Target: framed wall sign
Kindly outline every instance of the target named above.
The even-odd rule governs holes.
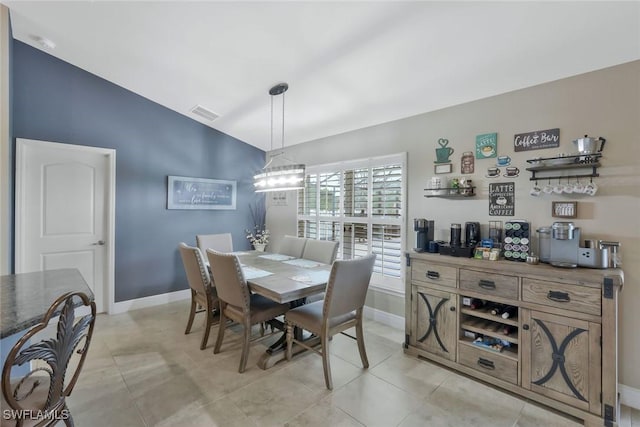
[[[557,202],[553,201],[552,204],[552,217],[563,218],[577,218],[577,202],[573,201],[569,202]]]
[[[437,174],[442,174],[451,173],[452,171],[452,164],[450,163],[445,163],[441,164],[438,164],[434,165],[434,173]]]
[[[168,176],[167,199],[167,209],[206,210],[236,210],[236,181],[175,176]]]
[[[489,158],[493,158],[497,156],[497,133],[489,133],[489,134],[476,135],[476,150],[475,155],[477,159]]]

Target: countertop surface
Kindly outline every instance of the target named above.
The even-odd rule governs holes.
[[[579,267],[575,268],[561,268],[542,263],[536,265],[520,262],[503,260],[493,261],[451,256],[422,252],[409,251],[404,253],[414,259],[418,259],[446,265],[509,275],[526,276],[570,283],[577,283],[595,287],[601,286],[605,278],[611,278],[614,285],[623,286],[624,276],[622,269],[618,268],[600,269],[595,269]]]
[[[93,300],[93,293],[80,273],[77,269],[60,269],[29,273],[0,276],[0,303],[1,333],[0,338],[4,338],[28,328],[38,323],[50,307],[54,300],[65,293],[78,291],[86,293]]]

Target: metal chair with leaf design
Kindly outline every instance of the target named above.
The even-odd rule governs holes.
[[[96,314],[96,304],[83,292],[71,292],[58,297],[49,308],[42,321],[34,326],[19,339],[9,352],[2,371],[2,426],[52,426],[62,421],[68,426],[75,425],[65,399],[71,394],[77,381],[86,358],[94,329]],[[54,324],[58,315],[55,337],[35,341],[50,324]],[[90,313],[75,319],[75,307],[89,307]],[[31,367],[27,373],[20,372],[20,367],[26,364]]]

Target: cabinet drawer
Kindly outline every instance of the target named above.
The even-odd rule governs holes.
[[[601,315],[601,289],[586,287],[578,285],[574,285],[523,278],[522,285],[522,297],[523,301],[535,303],[579,312],[588,314]]]
[[[518,278],[514,276],[510,276],[499,274],[495,274],[471,270],[460,269],[460,288],[495,296],[517,300],[518,298]]]
[[[435,284],[455,288],[456,286],[456,268],[454,267],[445,266],[431,263],[421,260],[413,259],[411,266],[411,275],[412,281],[416,281]]]
[[[518,361],[506,357],[498,353],[494,354],[461,342],[459,348],[459,363],[476,370],[493,376],[499,379],[515,384],[518,382]]]

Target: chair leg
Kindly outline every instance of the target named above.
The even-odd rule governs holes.
[[[188,322],[186,327],[185,334],[189,334],[192,326],[195,315],[196,309],[196,302],[192,294],[191,306],[190,311]]]
[[[205,349],[207,344],[210,332],[211,327],[213,322],[213,312],[211,308],[207,306],[205,329],[201,344],[200,349],[203,350]]]
[[[287,361],[291,361],[292,355],[293,338],[294,328],[293,324],[289,322],[286,322],[286,357]]]
[[[251,326],[249,322],[245,320],[244,325],[244,334],[243,341],[242,352],[239,369],[239,373],[243,373],[245,371],[246,365],[248,359],[249,351],[249,347],[251,331]]]
[[[218,334],[214,348],[214,354],[219,353],[223,339],[224,334],[226,326],[226,319],[224,307],[224,303],[220,303],[220,312],[219,327]]]
[[[365,348],[363,332],[362,315],[361,317],[361,313],[357,320],[356,327],[356,335],[358,347],[362,363],[365,369],[369,367],[369,364]]]
[[[325,382],[327,389],[332,390],[333,388],[331,371],[330,367],[329,344],[329,340],[328,333],[325,329],[321,333],[321,346],[322,348],[321,353],[322,357]]]

